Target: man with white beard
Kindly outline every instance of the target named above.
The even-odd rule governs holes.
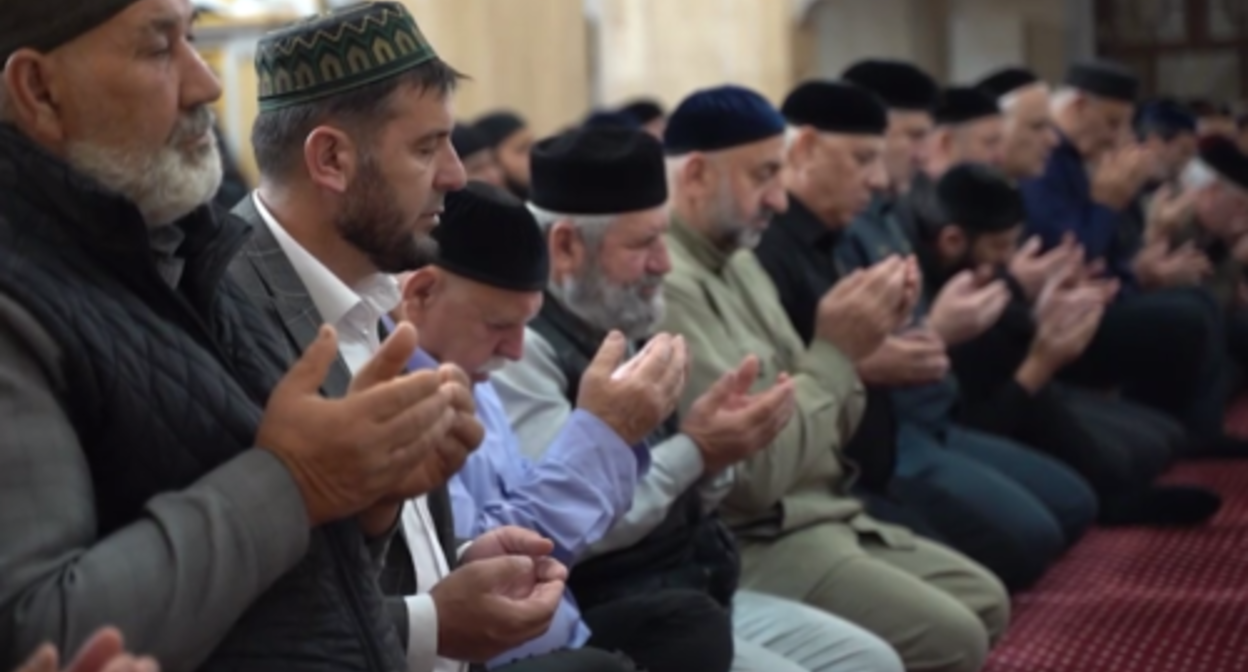
[[[760,361],[746,356],[720,383],[685,392],[694,402],[682,417],[673,416],[649,438],[651,466],[637,487],[631,510],[573,568],[568,584],[582,611],[672,589],[705,593],[731,612],[734,635],[733,672],[882,672],[901,669],[900,661],[884,642],[854,625],[792,601],[738,590],[739,563],[732,535],[713,512],[733,482],[735,464],[760,452],[787,424],[793,412],[793,388],[785,376],[762,385],[755,395],[741,389],[755,386]],[[550,278],[541,311],[525,332],[523,357],[491,377],[523,451],[535,458],[544,454],[575,408],[579,381],[610,331],[619,331],[635,343],[650,336],[663,315],[662,281],[671,268],[664,237],[669,225],[666,203],[668,192],[663,150],[657,141],[640,130],[593,128],[570,132],[539,143],[532,152],[531,209],[544,230],[550,255]],[[722,394],[723,384],[731,375],[731,394]]]
[[[189,0],[4,0],[0,16],[0,416],[0,669],[9,669],[47,640],[68,660],[100,627],[114,625],[86,645],[87,656],[118,659],[109,669],[153,669],[152,662],[118,657],[122,641],[173,670],[401,670],[403,657],[376,585],[377,566],[355,517],[385,499],[424,494],[404,482],[442,446],[456,416],[450,400],[468,393],[463,383],[442,381],[435,371],[394,379],[416,344],[411,327],[400,329],[381,355],[364,365],[349,395],[332,401],[316,394],[336,353],[335,334],[327,328],[285,376],[272,362],[279,344],[237,286],[225,277],[226,266],[248,234],[243,223],[206,207],[220,183],[222,170],[209,107],[222,89],[193,46],[194,8]],[[52,654],[42,648],[31,664],[47,668]]]

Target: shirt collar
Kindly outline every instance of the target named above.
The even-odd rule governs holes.
[[[791,234],[797,237],[799,241],[825,251],[833,249],[839,240],[840,233],[827,227],[820,219],[795,196],[790,193],[788,210],[785,214],[773,221],[772,225],[780,226],[788,228]]]
[[[385,274],[375,274],[368,277],[355,288],[348,286],[294,239],[273,216],[256,192],[252,198],[261,217],[295,270],[312,299],[323,321],[338,326],[346,316],[360,305],[366,306],[371,313],[370,319],[374,321],[387,313],[401,302],[401,293],[393,277]]]
[[[669,233],[672,240],[689,252],[697,263],[717,274],[723,269],[731,255],[718,248],[704,235],[694,230],[677,218],[673,217]]]

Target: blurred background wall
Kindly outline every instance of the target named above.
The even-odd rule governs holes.
[[[456,99],[459,116],[467,119],[503,106],[525,115],[539,134],[554,132],[584,117],[591,109],[651,95],[670,106],[696,88],[732,81],[758,89],[777,102],[796,82],[809,77],[834,77],[852,61],[871,55],[914,60],[945,82],[966,82],[1002,64],[1023,64],[1056,81],[1070,59],[1102,54],[1125,60],[1140,72],[1149,91],[1185,94],[1218,91],[1237,101],[1248,88],[1248,0],[404,0],[442,56],[471,77]],[[255,175],[247,137],[255,111],[255,79],[250,70],[254,44],[260,35],[302,13],[333,4],[327,0],[203,0],[220,11],[206,20],[200,39],[204,52],[225,81],[226,94],[220,108],[224,129],[247,174]]]

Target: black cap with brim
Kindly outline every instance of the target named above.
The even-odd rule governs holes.
[[[793,90],[784,102],[781,112],[790,124],[797,126],[810,126],[821,132],[837,134],[882,136],[888,128],[888,111],[881,99],[866,89],[853,84],[834,81],[818,80],[803,83]]]
[[[571,215],[615,215],[652,209],[665,204],[668,196],[665,160],[662,147],[654,137],[640,130],[608,126],[579,128],[539,142],[530,154],[531,181],[529,198],[533,205],[550,212]]]
[[[1139,80],[1132,72],[1122,65],[1105,61],[1074,63],[1068,70],[1064,81],[1065,85],[1092,95],[1121,102],[1134,103],[1138,97]]]

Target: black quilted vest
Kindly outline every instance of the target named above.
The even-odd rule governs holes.
[[[251,446],[270,389],[281,373],[280,352],[264,318],[223,274],[247,234],[246,224],[203,208],[178,224],[187,234],[178,254],[187,262],[177,291],[160,277],[152,260],[146,226],[131,203],[104,192],[37,147],[11,127],[0,125],[0,292],[23,305],[59,344],[66,387],[60,400],[83,447],[91,471],[101,538],[142,517],[144,502],[161,493],[185,488]],[[205,670],[326,672],[346,670],[400,672],[407,667],[393,626],[385,616],[360,528],[350,520],[317,529],[305,559],[252,602],[201,668]]]
[[[660,525],[634,546],[609,553],[577,564],[571,572],[569,584],[580,606],[584,609],[632,595],[666,589],[690,589],[704,592],[728,607],[738,584],[740,569],[738,552],[732,534],[716,515],[704,516],[697,488],[691,488],[677,499]],[[605,336],[590,329],[548,293],[539,316],[528,325],[546,339],[555,351],[561,371],[568,382],[566,393],[570,403],[575,406],[581,377],[601,345]],[[679,432],[679,419],[673,414],[648,438],[652,447]]]

